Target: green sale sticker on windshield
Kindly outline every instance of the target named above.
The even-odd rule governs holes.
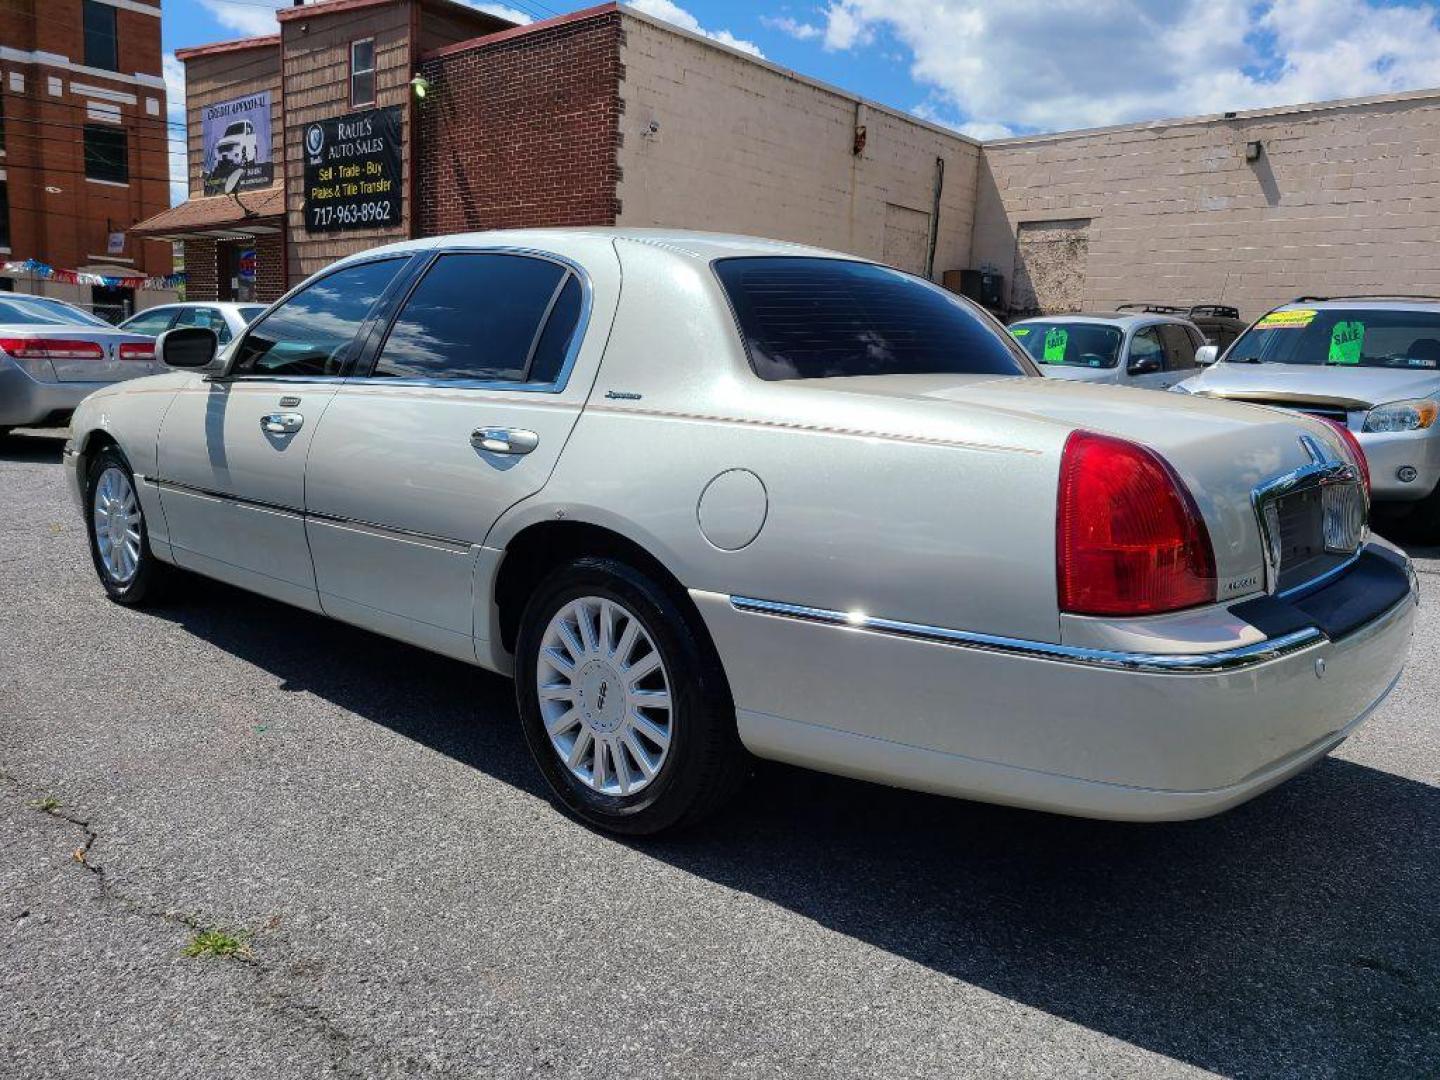
[[[1062,328],[1057,327],[1046,331],[1042,360],[1046,363],[1064,363],[1068,337],[1068,331]]]
[[[1355,366],[1359,364],[1361,359],[1365,328],[1361,321],[1340,321],[1335,324],[1332,331],[1327,362],[1331,364]]]

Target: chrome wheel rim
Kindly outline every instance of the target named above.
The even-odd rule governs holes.
[[[553,749],[573,777],[595,792],[617,796],[633,795],[648,786],[662,770],[673,740],[673,710],[670,682],[662,655],[637,616],[616,601],[588,596],[571,601],[554,614],[544,632],[535,674],[541,717]]]
[[[111,465],[102,473],[96,485],[93,500],[94,532],[101,563],[108,578],[118,585],[128,584],[135,576],[140,563],[142,515],[132,483],[122,469]]]

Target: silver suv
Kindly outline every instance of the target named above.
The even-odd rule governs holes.
[[[1187,319],[1160,312],[1079,313],[1022,319],[1009,327],[1011,333],[1040,367],[1045,376],[1077,381],[1100,382],[1160,390],[1169,389],[1198,370],[1196,355],[1205,340],[1200,330]]]
[[[1306,412],[1340,423],[1356,436],[1368,456],[1374,500],[1407,509],[1418,534],[1426,540],[1440,539],[1440,327],[1440,297],[1302,297],[1263,316],[1225,351],[1219,362],[1175,388],[1194,394],[1258,403]]]

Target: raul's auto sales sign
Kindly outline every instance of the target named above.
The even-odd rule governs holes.
[[[398,106],[367,110],[309,124],[304,130],[304,217],[306,232],[318,233],[375,228],[398,228],[402,223],[401,149],[401,111]]]

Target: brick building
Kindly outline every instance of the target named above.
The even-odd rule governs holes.
[[[171,273],[171,246],[138,237],[131,227],[169,205],[165,86],[161,71],[161,0],[9,0],[0,7],[0,263],[35,261],[58,269],[115,278],[157,277]],[[111,315],[172,297],[174,293],[67,283],[30,272],[0,272],[0,288],[40,293],[101,308]]]
[[[843,249],[947,282],[951,271],[986,268],[1003,276],[1002,308],[1064,310],[1133,300],[1228,303],[1251,315],[1301,292],[1440,291],[1440,92],[1432,91],[983,143],[854,96],[615,3],[521,27],[447,0],[319,0],[278,12],[276,35],[180,52],[186,64],[191,199],[141,225],[140,233],[184,241],[190,296],[272,298],[335,258],[394,239],[477,229],[555,225],[673,226],[754,233]],[[263,131],[273,166],[244,177],[230,194],[206,194],[238,171],[219,161],[205,124],[240,103]]]

